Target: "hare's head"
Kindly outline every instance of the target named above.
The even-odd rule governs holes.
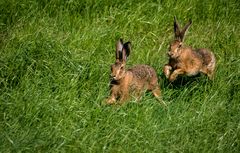
[[[173,40],[175,41],[172,41],[169,47],[168,56],[172,58],[178,58],[180,56],[181,52],[182,42],[178,40]]]
[[[190,19],[189,22],[185,25],[183,29],[180,29],[180,27],[176,19],[176,17],[174,17],[174,34],[175,38],[170,44],[168,55],[173,58],[177,58],[181,53],[181,49],[184,39],[185,34],[186,32],[189,28],[192,22]]]
[[[125,68],[127,57],[129,56],[131,48],[130,42],[123,43],[123,40],[121,39],[117,41],[116,46],[116,60],[114,64],[112,65],[111,66],[111,78],[114,80],[119,80],[125,76],[125,70],[126,72]]]

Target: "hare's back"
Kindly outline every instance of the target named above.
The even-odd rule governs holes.
[[[202,60],[204,65],[210,65],[208,64],[212,62],[210,61],[214,60],[212,59],[215,58],[212,52],[207,49],[203,48],[201,49],[197,49],[196,51],[200,56]]]
[[[156,71],[151,66],[147,65],[137,65],[133,67],[127,70],[131,72],[132,72],[133,76],[141,80],[142,79],[156,78],[157,76]]]

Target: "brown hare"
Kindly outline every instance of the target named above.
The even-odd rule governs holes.
[[[116,46],[116,59],[115,63],[111,66],[111,76],[110,74],[111,80],[110,85],[111,91],[110,96],[107,100],[108,105],[109,104],[114,104],[119,98],[119,103],[121,104],[130,99],[130,94],[132,94],[139,100],[141,96],[145,91],[146,90],[151,91],[155,97],[165,105],[165,104],[161,99],[161,93],[160,88],[158,84],[158,78],[156,73],[154,69],[151,67],[147,65],[137,65],[129,69],[126,69],[126,61],[128,56],[129,56],[131,49],[131,43],[129,42],[123,43],[123,39],[121,39],[117,41]]]
[[[187,47],[183,46],[183,41],[185,33],[188,29],[190,26],[192,22],[191,20],[186,24],[182,30],[181,30],[179,25],[176,20],[176,16],[174,19],[174,28],[175,40],[173,40],[170,44],[169,53],[168,51],[169,60],[168,64],[165,65],[163,69],[164,75],[165,73],[166,78],[168,78],[170,82],[172,82],[176,79],[178,75],[181,75],[194,76],[200,73],[206,74],[212,80],[215,67],[216,61],[214,54],[209,50],[204,48],[200,49],[194,49],[190,47]]]

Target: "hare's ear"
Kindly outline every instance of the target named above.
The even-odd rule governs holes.
[[[116,42],[116,61],[119,62],[117,61],[122,60],[122,55],[123,45],[123,41],[124,40],[120,39]]]
[[[130,54],[131,48],[131,42],[126,42],[125,44],[124,42],[123,49],[123,59],[125,62]]]
[[[182,42],[183,42],[186,31],[187,31],[192,23],[192,22],[191,18],[189,21],[184,27],[181,31],[180,38]]]
[[[181,38],[180,35],[181,35],[179,23],[178,25],[177,21],[176,16],[174,16],[174,31],[175,39],[180,39]]]

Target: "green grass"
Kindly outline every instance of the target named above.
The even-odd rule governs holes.
[[[58,0],[44,1],[32,0],[9,0],[0,2],[0,152],[122,152],[239,152],[240,148],[240,49],[240,28],[239,24],[240,4],[237,0],[204,1],[184,0],[178,2],[161,0],[129,1],[111,0],[95,1],[97,0],[68,1]],[[109,81],[110,65],[115,61],[115,41],[121,37],[132,42],[133,48],[127,65],[148,64],[154,67],[158,71],[164,101],[168,104],[168,108],[164,109],[151,94],[147,93],[139,103],[131,101],[121,106],[107,106],[102,103],[109,94]],[[211,49],[217,57],[217,69],[215,77],[211,83],[205,76],[180,79],[179,84],[170,85],[163,76],[162,67],[167,61],[166,53],[170,42],[173,38],[173,17],[176,15],[183,26],[190,17],[193,21],[185,40],[185,44],[195,47],[206,47]]]

